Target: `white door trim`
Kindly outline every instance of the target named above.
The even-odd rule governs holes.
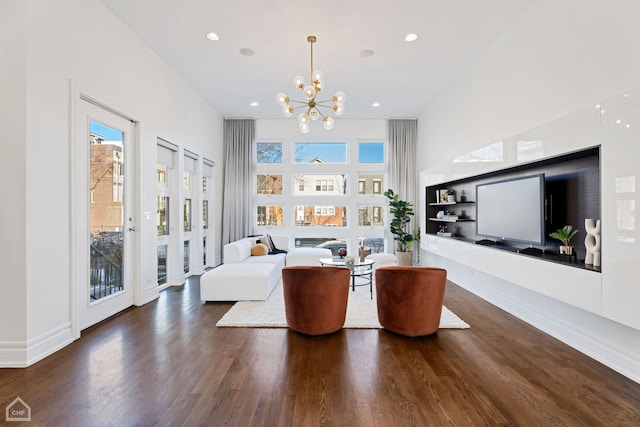
[[[69,175],[70,213],[69,217],[70,241],[70,277],[71,281],[69,290],[70,300],[70,316],[72,331],[72,339],[79,339],[82,329],[79,314],[78,287],[85,283],[82,279],[86,265],[86,248],[79,247],[80,233],[86,232],[76,225],[80,222],[80,214],[86,208],[78,205],[86,202],[87,196],[82,194],[79,182],[80,178],[76,171],[80,160],[77,147],[86,141],[80,141],[76,131],[81,102],[87,102],[129,121],[134,125],[130,144],[133,144],[134,162],[130,178],[133,183],[133,201],[128,205],[129,212],[137,218],[137,233],[131,233],[132,237],[131,252],[132,273],[130,289],[133,294],[133,305],[142,305],[142,281],[140,277],[142,258],[141,250],[142,246],[141,239],[142,226],[141,217],[140,176],[141,165],[140,130],[139,121],[133,116],[116,107],[102,98],[94,95],[70,81],[69,147],[69,160],[70,168]]]

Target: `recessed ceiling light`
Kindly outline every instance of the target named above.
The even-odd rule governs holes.
[[[418,39],[418,35],[415,33],[410,33],[405,36],[405,41],[410,42],[412,42]]]
[[[239,48],[239,53],[244,56],[250,56],[254,55],[255,51],[253,49],[247,48],[241,48],[240,50]]]
[[[365,49],[360,52],[360,56],[366,58],[370,57],[374,55],[374,51],[370,49]]]
[[[260,104],[256,101],[254,101],[249,104],[253,107],[256,107]]]
[[[371,106],[376,108],[380,106],[381,104],[378,102],[374,102],[371,104],[373,105]]]
[[[213,41],[217,41],[220,39],[219,35],[213,32],[210,32],[206,34],[206,38]]]

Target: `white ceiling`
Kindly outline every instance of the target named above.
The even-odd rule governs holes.
[[[534,4],[537,0],[328,0],[320,1],[298,0],[100,0],[159,55],[173,69],[226,118],[280,118],[283,114],[275,102],[275,94],[283,91],[295,99],[302,98],[291,82],[297,73],[308,79],[310,64],[309,35],[318,36],[314,48],[314,66],[324,72],[325,89],[330,96],[339,89],[347,94],[345,118],[416,118],[456,79]],[[204,35],[212,30],[221,36],[218,42],[208,41]],[[412,43],[404,42],[404,36],[410,32],[418,33],[419,39]],[[244,47],[253,50],[254,55],[244,56],[240,52]],[[368,49],[374,51],[372,56],[364,57],[361,52]],[[259,107],[250,107],[252,101],[258,101]],[[372,102],[379,102],[381,106],[373,109]]]

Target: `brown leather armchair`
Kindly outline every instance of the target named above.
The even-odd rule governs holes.
[[[439,268],[399,266],[388,266],[379,268],[375,271],[376,283],[378,318],[381,325],[386,329],[395,333],[408,336],[421,336],[435,333],[439,327],[446,282],[446,270]]]
[[[323,266],[289,266],[283,268],[282,273],[284,300],[287,323],[292,330],[309,335],[317,335],[328,334],[340,330],[345,323],[350,281],[350,271],[346,268]]]

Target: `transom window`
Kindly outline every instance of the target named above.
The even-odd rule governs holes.
[[[384,163],[384,144],[376,142],[360,142],[358,149],[358,163]]]
[[[347,163],[347,143],[323,143],[301,142],[294,143],[294,162],[297,163],[324,164],[340,164]]]
[[[283,163],[282,143],[276,142],[257,142],[257,163]]]

